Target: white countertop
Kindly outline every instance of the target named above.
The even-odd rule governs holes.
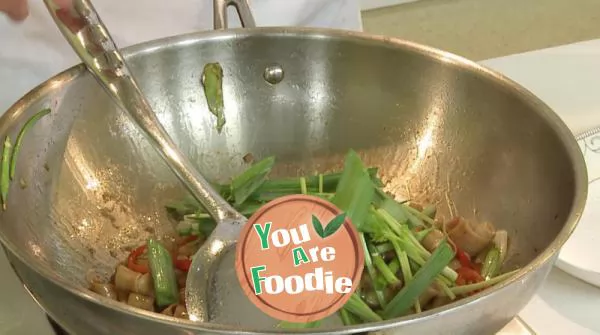
[[[506,75],[526,87],[552,107],[576,134],[600,122],[600,39],[575,44],[488,60],[481,63]],[[597,316],[600,309],[600,289],[596,288],[570,276],[555,268],[544,285],[533,299],[520,314],[521,318],[531,326],[536,333],[545,335],[562,334],[575,334],[579,335],[600,334],[600,320]],[[0,306],[0,334],[9,335],[35,334],[40,335],[54,335],[43,314],[23,288],[9,266],[3,253],[0,253],[0,290],[3,302]]]

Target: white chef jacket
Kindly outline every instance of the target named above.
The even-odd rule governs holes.
[[[5,112],[12,104],[34,87],[67,68],[80,62],[53,22],[42,0],[29,1],[30,15],[23,23],[15,23],[0,14],[0,114]],[[213,29],[213,0],[93,0],[93,3],[118,46],[124,47],[146,41],[179,34]],[[296,26],[334,28],[352,30],[362,30],[360,14],[360,0],[250,0],[250,6],[257,26]],[[228,19],[229,27],[240,27],[240,22],[234,9],[230,7]]]

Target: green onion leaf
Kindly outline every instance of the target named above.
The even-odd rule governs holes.
[[[377,207],[384,210],[390,214],[393,218],[401,224],[407,224],[408,218],[404,209],[403,205],[399,203],[384,193],[381,189],[377,189],[376,196],[374,202]]]
[[[331,202],[345,212],[355,226],[359,229],[363,224],[368,216],[375,191],[374,186],[358,155],[352,149],[346,157],[344,170],[337,187],[336,193]]]
[[[275,157],[270,156],[253,165],[241,174],[235,178],[233,180],[231,184],[231,192],[233,196],[235,206],[240,206],[264,183],[275,162]]]

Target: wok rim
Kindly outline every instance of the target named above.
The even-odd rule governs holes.
[[[348,40],[358,43],[365,43],[372,47],[389,47],[414,53],[436,61],[449,62],[452,66],[479,76],[512,92],[528,104],[532,112],[537,113],[559,138],[571,161],[573,171],[574,195],[572,206],[563,226],[552,242],[530,262],[508,279],[479,293],[432,310],[399,318],[349,327],[337,327],[296,330],[287,330],[286,333],[345,334],[383,330],[414,323],[426,322],[440,315],[473,303],[482,298],[501,293],[503,289],[525,279],[548,263],[553,258],[571,235],[578,223],[586,203],[588,188],[587,170],[583,156],[573,134],[560,117],[544,102],[524,87],[505,76],[473,61],[443,50],[402,39],[360,32],[326,28],[284,27],[258,27],[187,33],[153,40],[133,45],[122,49],[123,56],[127,59],[134,56],[152,52],[157,49],[179,45],[192,44],[211,39],[228,39],[237,40],[258,35],[300,37],[316,39]],[[194,331],[208,331],[224,334],[243,334],[250,335],[283,333],[276,330],[258,330],[212,323],[198,323],[166,316],[156,313],[140,310],[98,295],[72,284],[56,275],[46,267],[38,266],[35,258],[21,252],[0,230],[0,241],[8,251],[28,268],[53,284],[81,299],[117,313],[123,313],[150,321]],[[87,72],[83,64],[79,63],[53,76],[32,89],[9,108],[0,118],[0,128],[8,129],[28,107],[30,102],[55,89],[55,82],[71,82]],[[34,300],[47,313],[47,308],[34,296]],[[21,279],[30,295],[34,294]],[[60,324],[62,320],[54,320]]]

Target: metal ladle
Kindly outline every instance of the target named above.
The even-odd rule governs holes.
[[[191,321],[208,322],[208,292],[214,267],[224,252],[234,245],[242,227],[247,219],[237,211],[213,189],[210,184],[181,152],[163,127],[139,88],[112,38],[89,0],[44,0],[49,11],[64,36],[88,69],[117,104],[128,113],[147,136],[153,146],[161,155],[172,170],[217,223],[213,233],[195,255],[188,276],[186,286],[186,306]],[[249,8],[238,7],[238,11],[247,13],[246,20],[251,20]],[[246,2],[240,2],[237,6]]]

